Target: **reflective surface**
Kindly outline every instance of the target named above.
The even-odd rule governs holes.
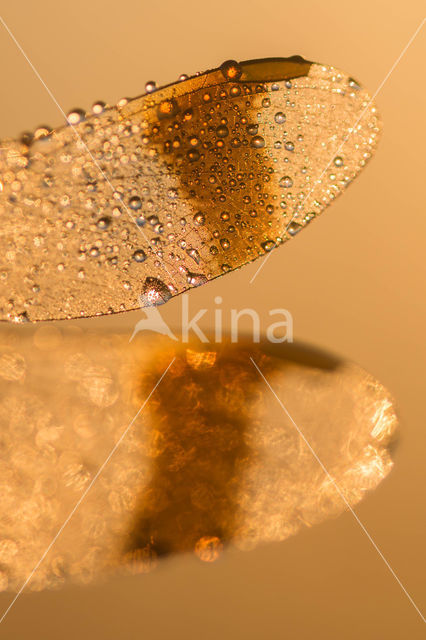
[[[128,335],[44,327],[34,330],[11,329],[0,332],[1,510],[0,522],[1,588],[19,589],[81,496],[82,502],[27,586],[38,590],[72,581],[88,583],[110,572],[145,573],[155,568],[163,556],[185,552],[195,553],[202,561],[213,561],[230,545],[241,551],[253,549],[261,543],[284,540],[301,529],[342,513],[348,504],[355,505],[388,474],[392,466],[388,448],[397,424],[393,403],[386,389],[360,367],[301,346],[225,344],[214,347],[196,344],[178,346],[166,338],[139,337],[129,345]],[[293,425],[251,362],[252,357],[298,426]],[[125,432],[124,436],[98,478],[97,472]],[[298,427],[315,452],[317,460],[298,432]],[[172,361],[170,369],[149,397],[161,376]]]

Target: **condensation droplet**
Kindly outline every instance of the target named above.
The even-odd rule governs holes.
[[[204,274],[200,274],[189,272],[187,274],[187,279],[188,283],[195,287],[200,286],[206,283],[208,279],[207,278]]]
[[[271,240],[264,241],[266,242],[261,243],[262,248],[267,252],[271,251],[272,249],[276,247],[276,246],[275,242]]]
[[[196,149],[192,149],[188,151],[188,158],[190,161],[191,162],[195,162],[199,160],[200,158],[200,154],[198,150]]]
[[[221,125],[216,129],[216,133],[219,138],[224,138],[228,136],[229,135],[229,131],[227,127],[225,125]]]
[[[147,81],[145,85],[145,89],[146,93],[151,93],[155,91],[156,89],[156,85],[155,81]]]
[[[299,224],[293,221],[288,225],[287,229],[288,233],[292,236],[296,235],[303,227]]]
[[[135,262],[141,263],[145,261],[147,257],[145,253],[142,249],[138,249],[133,253],[132,257]]]
[[[205,216],[203,213],[199,212],[195,214],[193,218],[194,222],[197,226],[201,226],[205,224]]]
[[[237,80],[241,77],[242,73],[242,68],[240,64],[234,60],[228,60],[221,64],[220,68],[223,75],[227,80]]]
[[[138,210],[141,208],[142,204],[141,199],[137,196],[133,196],[135,197],[130,198],[129,203],[129,207],[134,210]]]
[[[107,216],[104,216],[97,221],[97,227],[102,230],[105,230],[109,228],[111,224],[111,218]]]
[[[67,114],[67,120],[68,124],[72,125],[76,125],[83,121],[85,118],[85,114],[84,110],[80,109],[75,109],[73,110]]]
[[[275,122],[278,124],[282,124],[286,121],[286,117],[284,113],[282,112],[277,112],[274,117]]]
[[[164,304],[171,298],[171,292],[164,282],[156,278],[148,277],[145,281],[140,299],[141,307],[158,306]]]
[[[178,106],[176,100],[172,98],[173,99],[167,99],[163,101],[158,105],[157,112],[159,119],[164,119],[172,117],[177,114],[178,110]]]
[[[293,184],[293,180],[288,176],[285,176],[280,179],[279,184],[282,187],[287,188],[291,188]]]
[[[197,250],[193,248],[189,248],[191,249],[187,249],[186,253],[198,264],[200,263],[201,258],[199,253],[198,250]]]
[[[42,139],[50,135],[52,128],[46,125],[40,125],[42,126],[37,127],[33,135],[34,141],[36,141]]]
[[[265,141],[263,137],[259,135],[257,135],[253,137],[250,143],[252,147],[257,148],[263,148],[265,145]]]
[[[96,101],[92,106],[92,110],[93,114],[98,115],[102,113],[105,109],[106,108],[106,104],[102,101]]]
[[[361,89],[360,85],[357,81],[352,78],[349,78],[348,81],[348,85],[353,89],[357,91]]]

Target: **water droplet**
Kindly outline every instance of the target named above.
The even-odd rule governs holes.
[[[293,184],[293,180],[288,176],[285,176],[280,179],[279,184],[282,187],[287,188],[291,188]]]
[[[197,263],[195,264],[199,264],[201,259],[198,250],[197,250],[193,248],[189,248],[191,249],[187,249],[186,253]]]
[[[351,88],[357,91],[361,88],[359,83],[355,80],[353,78],[349,78],[348,83]]]
[[[29,319],[26,311],[16,315],[11,318],[12,322],[17,323],[25,323],[29,322]]]
[[[134,196],[129,199],[129,207],[134,210],[138,210],[141,208],[142,204],[141,200],[138,196]]]
[[[225,238],[220,240],[220,245],[221,243],[222,248],[226,250],[230,248],[230,243],[228,239]]]
[[[73,110],[67,114],[67,123],[73,126],[78,124],[84,120],[85,118],[85,114],[84,110],[80,109],[75,109]]]
[[[140,301],[142,307],[151,306],[158,306],[167,302],[171,297],[171,293],[168,287],[164,283],[164,282],[156,278],[149,277],[145,280]]]
[[[287,141],[285,145],[285,149],[289,151],[294,151],[294,143],[290,141]]]
[[[333,160],[335,166],[339,167],[343,166],[344,162],[342,157],[340,156],[338,156],[334,158],[334,162]]]
[[[196,149],[192,149],[188,151],[187,155],[190,162],[194,162],[199,160],[200,156],[200,154],[198,150]]]
[[[217,136],[220,138],[224,138],[228,136],[229,135],[229,131],[227,127],[225,125],[221,125],[217,127],[216,132]]]
[[[141,263],[145,261],[147,257],[145,253],[142,249],[138,249],[133,253],[132,257],[135,262]]]
[[[194,222],[197,226],[201,226],[204,225],[205,221],[205,217],[203,213],[199,212],[195,214],[193,218]]]
[[[49,126],[45,125],[38,126],[35,130],[33,135],[34,141],[39,140],[46,137],[50,134],[52,130]]]
[[[288,233],[292,236],[296,235],[302,228],[302,225],[299,224],[293,221],[292,223],[291,221],[287,228]]]
[[[187,274],[187,279],[188,283],[195,287],[200,286],[206,283],[207,282],[207,278],[204,274],[200,274],[189,272]]]
[[[100,218],[97,222],[97,227],[102,230],[104,230],[108,229],[111,223],[111,218],[107,216]]]
[[[172,99],[167,99],[163,101],[158,105],[157,112],[159,119],[165,119],[174,116],[178,111],[178,106],[176,100]]]
[[[262,248],[266,251],[268,252],[275,248],[276,246],[275,242],[271,240],[264,241],[266,242],[261,243]]]
[[[155,81],[147,81],[145,85],[145,89],[146,93],[151,93],[155,91],[157,87]]]
[[[275,122],[278,124],[282,124],[286,121],[286,117],[284,113],[282,112],[277,112],[274,117]]]
[[[242,73],[242,68],[240,64],[234,60],[228,60],[221,64],[220,68],[223,75],[227,80],[237,80],[241,77]]]
[[[253,137],[250,144],[253,148],[263,148],[265,145],[265,141],[263,137],[258,135],[257,135]]]
[[[251,124],[247,125],[247,133],[252,136],[256,135],[258,132],[258,125],[256,124]]]
[[[92,110],[93,114],[98,115],[102,113],[105,110],[106,106],[105,102],[101,101],[96,101],[92,106]]]

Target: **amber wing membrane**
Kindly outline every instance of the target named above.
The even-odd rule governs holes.
[[[96,103],[91,114],[74,111],[67,126],[50,132],[42,131],[17,141],[4,140],[0,149],[0,319],[18,322],[83,317],[120,312],[166,302],[169,298],[255,260],[292,237],[318,215],[339,195],[360,171],[374,152],[381,126],[375,107],[366,91],[348,75],[333,68],[295,58],[224,63],[220,68],[186,79],[131,100],[123,100],[110,109]]]

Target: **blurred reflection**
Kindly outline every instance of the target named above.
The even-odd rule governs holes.
[[[240,345],[178,345],[162,337],[140,337],[129,345],[127,334],[85,332],[80,328],[32,327],[6,328],[0,332],[0,589],[17,589],[27,577],[170,362],[175,361],[30,582],[29,588],[41,589],[72,580],[88,582],[114,569],[135,573],[151,571],[162,555],[191,551],[204,561],[215,561],[226,544],[247,550],[263,542],[286,539],[305,525],[309,526],[342,512],[346,505],[250,362],[252,356],[350,503],[357,503],[387,475],[392,465],[387,448],[397,423],[390,394],[360,367],[299,346]]]

